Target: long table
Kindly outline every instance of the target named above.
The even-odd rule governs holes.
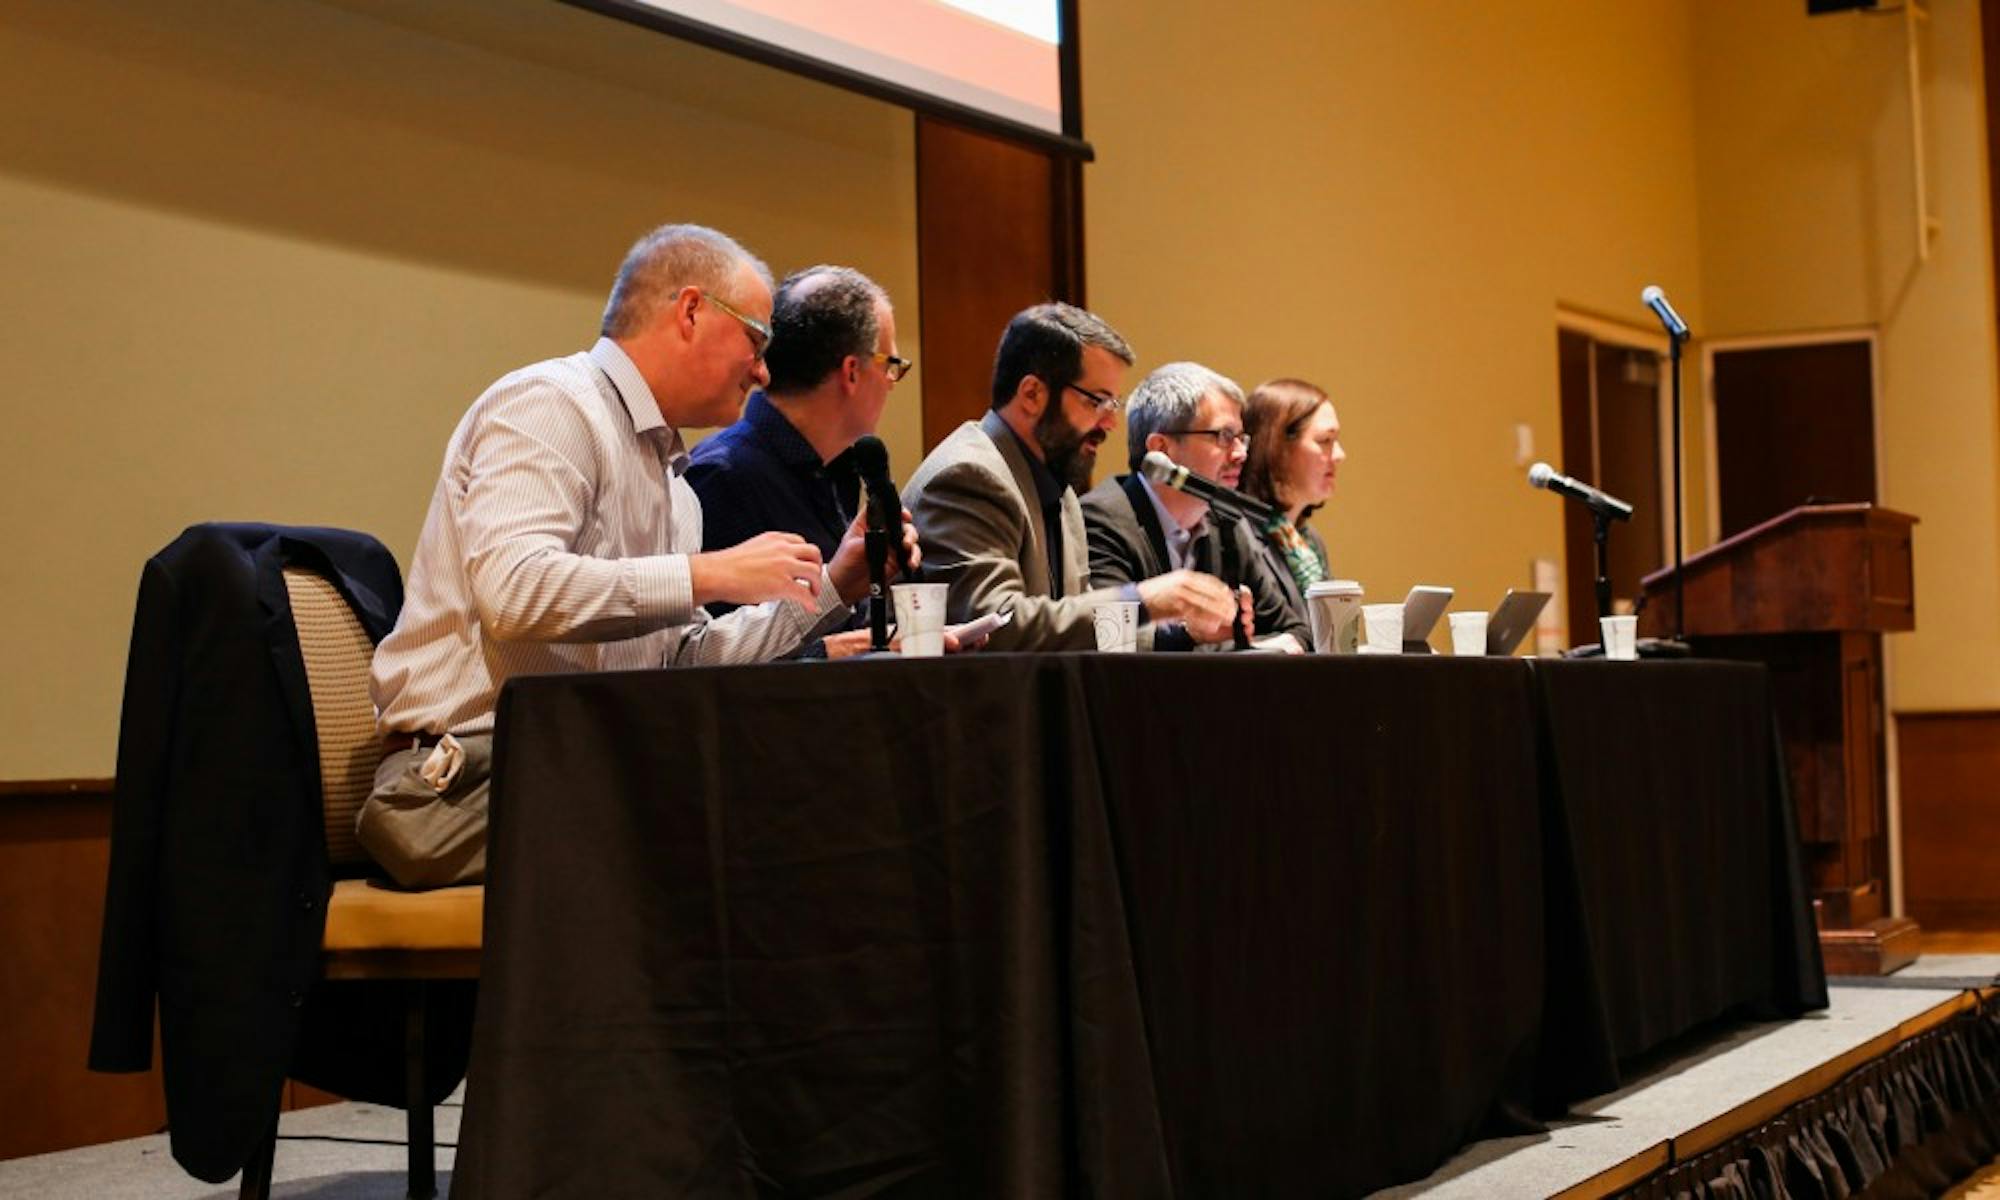
[[[1760,667],[1718,663],[1530,663],[1524,660],[982,655],[933,661],[812,664],[516,680],[500,703],[482,989],[454,1195],[1354,1195],[1426,1173],[1472,1137],[1523,1129],[1575,1098],[1617,1086],[1619,1063],[1727,1013],[1790,1014],[1826,1003]]]

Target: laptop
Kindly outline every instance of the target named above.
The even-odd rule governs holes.
[[[1548,592],[1518,591],[1510,589],[1488,618],[1486,653],[1490,656],[1511,656],[1533,628],[1539,616],[1551,597]]]
[[[1444,613],[1454,594],[1454,590],[1448,587],[1420,585],[1410,591],[1403,604],[1403,654],[1426,654],[1432,652],[1428,639],[1438,620]]]

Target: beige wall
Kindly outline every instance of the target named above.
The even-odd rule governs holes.
[[[202,4],[22,0],[0,33],[0,360],[7,378],[7,435],[0,438],[0,659],[0,779],[110,775],[132,601],[142,561],[191,522],[230,518],[341,525],[373,530],[407,563],[447,434],[474,394],[505,369],[588,346],[618,257],[636,234],[664,219],[704,220],[735,233],[781,272],[826,259],[865,269],[897,297],[901,345],[918,345],[912,120],[908,113],[541,0],[321,4],[294,0],[205,0]],[[883,430],[896,462],[918,459],[921,371],[899,389]]]
[[[1977,4],[1970,0],[1935,0],[1921,37],[1930,207],[1944,228],[1929,262],[1918,261],[1905,39],[1901,15],[1841,15],[1805,20],[1795,0],[1711,0],[1698,8],[1695,49],[1703,300],[1711,334],[1754,335],[1861,326],[1879,330],[1880,500],[1922,518],[1915,535],[1919,629],[1890,639],[1889,701],[1896,710],[2000,706],[2000,405],[1996,405],[1992,261]]]
[[[1184,0],[1167,21],[1149,0],[1091,0],[1082,7],[1086,129],[1101,157],[1086,175],[1090,301],[1132,339],[1145,365],[1196,357],[1248,384],[1282,373],[1319,381],[1336,397],[1350,454],[1335,500],[1317,517],[1339,574],[1360,579],[1374,598],[1396,598],[1416,582],[1455,586],[1462,607],[1487,607],[1528,580],[1531,557],[1562,558],[1561,501],[1528,488],[1514,456],[1514,425],[1532,425],[1536,456],[1560,463],[1555,310],[1562,304],[1645,326],[1637,295],[1648,282],[1666,287],[1691,321],[1701,318],[1689,8],[1684,3],[1550,0],[1528,5],[1477,5],[1438,0],[1380,5],[1302,5],[1286,0]]]
[[[1799,0],[1706,0],[1608,5],[1585,0],[1484,7],[1436,1],[1374,7],[1187,0],[1168,22],[1146,0],[1096,0],[1084,6],[1086,131],[1101,155],[1086,176],[1091,302],[1131,336],[1146,366],[1180,356],[1202,359],[1248,383],[1282,372],[1319,380],[1337,397],[1351,453],[1336,500],[1318,516],[1340,572],[1391,598],[1416,582],[1450,583],[1475,604],[1523,582],[1529,557],[1562,555],[1559,505],[1524,488],[1511,454],[1514,423],[1534,426],[1537,456],[1560,462],[1553,309],[1560,304],[1646,326],[1637,291],[1660,282],[1702,335],[1724,337],[1868,326],[1881,329],[1881,499],[1918,515],[1919,632],[1892,640],[1891,703],[1901,709],[2000,705],[2000,435],[1977,4],[1939,0],[1923,37],[1931,206],[1946,230],[1928,264],[1915,262],[1908,96],[1900,15],[1807,17]],[[1689,545],[1708,540],[1699,344],[1687,367]]]
[[[1338,399],[1353,457],[1322,523],[1337,565],[1379,597],[1438,581],[1480,606],[1526,581],[1530,558],[1562,556],[1560,502],[1524,487],[1512,429],[1530,424],[1539,457],[1560,461],[1554,325],[1560,305],[1647,327],[1638,289],[1660,282],[1702,332],[1733,335],[1876,323],[1883,329],[1883,499],[1920,514],[1920,633],[1897,639],[1892,699],[1900,708],[2000,703],[2000,463],[1975,5],[1939,0],[1928,41],[1932,201],[1947,228],[1931,264],[1912,264],[1900,31],[1893,17],[1805,18],[1797,0],[1547,0],[1537,5],[1301,5],[1270,0],[1091,0],[1083,5],[1086,129],[1100,156],[1086,173],[1090,300],[1133,339],[1144,367],[1192,356],[1251,383],[1279,372],[1320,380]],[[501,370],[587,343],[613,263],[631,236],[660,218],[703,219],[738,233],[781,271],[823,258],[861,265],[896,293],[904,347],[917,345],[913,172],[908,114],[539,0],[118,2],[23,0],[0,34],[0,356],[10,379],[10,437],[0,440],[0,616],[8,682],[0,697],[0,778],[109,774],[133,585],[143,557],[193,520],[244,517],[372,528],[407,560],[445,435],[470,397]],[[904,384],[885,431],[897,462],[916,461],[919,393]],[[1705,531],[1697,374],[1690,371],[1691,535]]]

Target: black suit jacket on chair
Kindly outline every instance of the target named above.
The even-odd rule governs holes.
[[[89,1064],[98,1071],[136,1071],[150,1068],[155,1000],[173,1155],[193,1176],[216,1183],[238,1172],[269,1125],[286,1075],[354,1099],[403,1103],[402,1006],[382,989],[319,981],[321,945],[331,881],[322,820],[318,752],[311,698],[282,571],[288,564],[315,568],[337,585],[374,641],[391,629],[402,600],[401,576],[389,552],[371,536],[339,530],[243,524],[194,525],[147,563],[142,573],[122,708],[109,876]],[[463,1076],[469,1037],[471,987],[441,996],[430,1057],[442,1100]]]
[[[1170,567],[1164,531],[1140,476],[1124,474],[1099,485],[1081,498],[1088,538],[1091,587],[1102,588],[1136,582],[1167,573]],[[1220,577],[1222,556],[1219,538],[1227,535],[1236,541],[1242,584],[1251,589],[1257,637],[1290,632],[1305,650],[1313,644],[1303,613],[1288,606],[1281,584],[1270,576],[1268,561],[1259,548],[1257,534],[1242,520],[1229,521],[1211,510],[1205,530],[1189,547],[1190,567]],[[1188,648],[1191,644],[1182,633],[1178,639],[1156,639],[1155,649]]]

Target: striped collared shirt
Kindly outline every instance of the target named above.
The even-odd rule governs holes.
[[[823,570],[817,608],[781,601],[746,607],[714,620],[694,603],[688,556],[702,548],[702,518],[698,498],[681,476],[688,458],[680,434],[666,425],[643,377],[615,341],[601,338],[590,351],[529,366],[501,378],[476,400],[452,436],[413,559],[400,619],[375,653],[370,685],[384,731],[465,733],[491,730],[499,688],[515,675],[755,662],[780,657],[848,612]]]

